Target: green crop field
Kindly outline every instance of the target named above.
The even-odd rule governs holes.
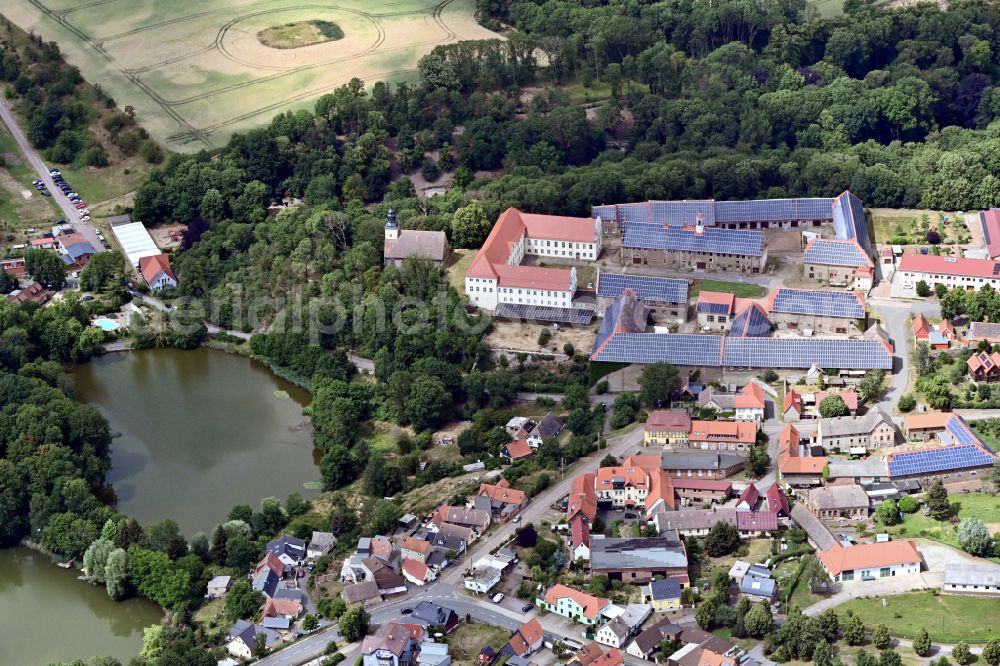
[[[280,111],[311,107],[317,97],[356,77],[367,83],[411,77],[420,58],[439,44],[497,36],[475,23],[474,0],[374,0],[362,3],[304,5],[277,0],[214,0],[209,3],[192,0],[8,0],[0,11],[15,23],[59,44],[63,54],[91,83],[100,84],[119,104],[135,106],[138,120],[157,139],[172,150],[189,152],[223,145],[233,132],[264,124]],[[271,37],[286,27],[331,26],[325,39],[308,39],[298,48],[284,39],[271,43]]]

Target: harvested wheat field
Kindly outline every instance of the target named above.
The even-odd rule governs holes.
[[[0,11],[18,25],[59,44],[63,54],[92,83],[100,84],[121,106],[132,105],[142,125],[168,148],[187,152],[223,145],[233,132],[263,124],[281,111],[311,107],[317,97],[356,77],[368,83],[405,77],[415,71],[419,59],[439,44],[497,37],[474,20],[474,0],[373,0],[366,2],[317,3],[270,0],[211,0],[7,0]]]

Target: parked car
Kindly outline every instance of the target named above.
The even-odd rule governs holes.
[[[502,593],[497,593],[490,599],[495,603],[500,603],[505,597],[506,596]]]
[[[521,611],[526,613],[527,612],[531,611],[533,608],[533,604],[528,603],[522,606]]]
[[[81,301],[87,302],[95,300],[93,296],[88,294],[81,297]]]
[[[513,517],[512,522],[513,523],[519,523],[521,519],[521,515],[517,515]]]
[[[82,222],[89,222],[92,218],[88,215],[81,215],[80,220]]]
[[[43,188],[42,187],[39,191],[41,195],[46,196],[51,196],[51,194],[47,189]]]
[[[404,615],[410,614],[414,611],[413,610],[413,609],[408,607],[400,609],[400,613]]]
[[[62,174],[61,173],[58,169],[50,168],[49,171],[50,175],[54,176],[58,176]]]

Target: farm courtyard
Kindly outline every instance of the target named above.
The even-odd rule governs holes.
[[[91,82],[102,86],[121,106],[134,106],[139,122],[158,140],[171,150],[188,152],[224,145],[232,133],[266,123],[281,111],[312,107],[316,98],[357,77],[369,85],[379,80],[399,79],[414,73],[419,59],[439,44],[497,37],[474,21],[474,0],[373,0],[363,3],[295,5],[279,0],[214,0],[210,4],[194,0],[105,0],[11,0],[4,4],[4,15],[24,29],[58,42],[64,56]]]

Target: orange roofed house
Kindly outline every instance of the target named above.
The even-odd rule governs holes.
[[[968,374],[975,382],[986,382],[991,383],[1000,380],[1000,353],[996,352],[990,354],[986,352],[981,352],[972,356],[967,360]]]
[[[597,625],[601,619],[601,611],[610,605],[609,599],[594,596],[561,584],[556,584],[549,588],[544,597],[536,599],[536,605],[549,611],[587,625]]]
[[[499,517],[502,522],[507,520],[527,504],[527,498],[524,492],[510,487],[509,482],[505,479],[500,479],[497,484],[481,484],[474,500],[474,508],[488,510]]]
[[[465,274],[465,291],[472,305],[492,311],[501,303],[570,308],[577,285],[576,269],[557,269],[520,265],[526,256],[560,259],[597,260],[602,246],[602,233],[600,223],[590,218],[543,215],[524,213],[514,208],[510,208],[503,212]]]
[[[152,290],[157,291],[168,288],[177,288],[177,280],[171,268],[169,258],[164,254],[161,253],[153,255],[139,258],[139,269],[144,279]]]
[[[799,487],[821,485],[823,476],[823,470],[829,460],[824,456],[801,456],[801,439],[799,431],[789,422],[779,435],[778,466],[782,481],[789,486]]]
[[[900,540],[876,543],[862,544],[846,547],[836,543],[828,549],[817,554],[821,563],[834,581],[841,582],[860,580],[874,580],[881,578],[919,574],[921,567],[921,557],[913,541],[909,540]]]
[[[691,430],[688,440],[688,447],[707,450],[750,451],[755,443],[757,432],[757,423],[753,421],[708,421],[694,420],[691,424]]]

